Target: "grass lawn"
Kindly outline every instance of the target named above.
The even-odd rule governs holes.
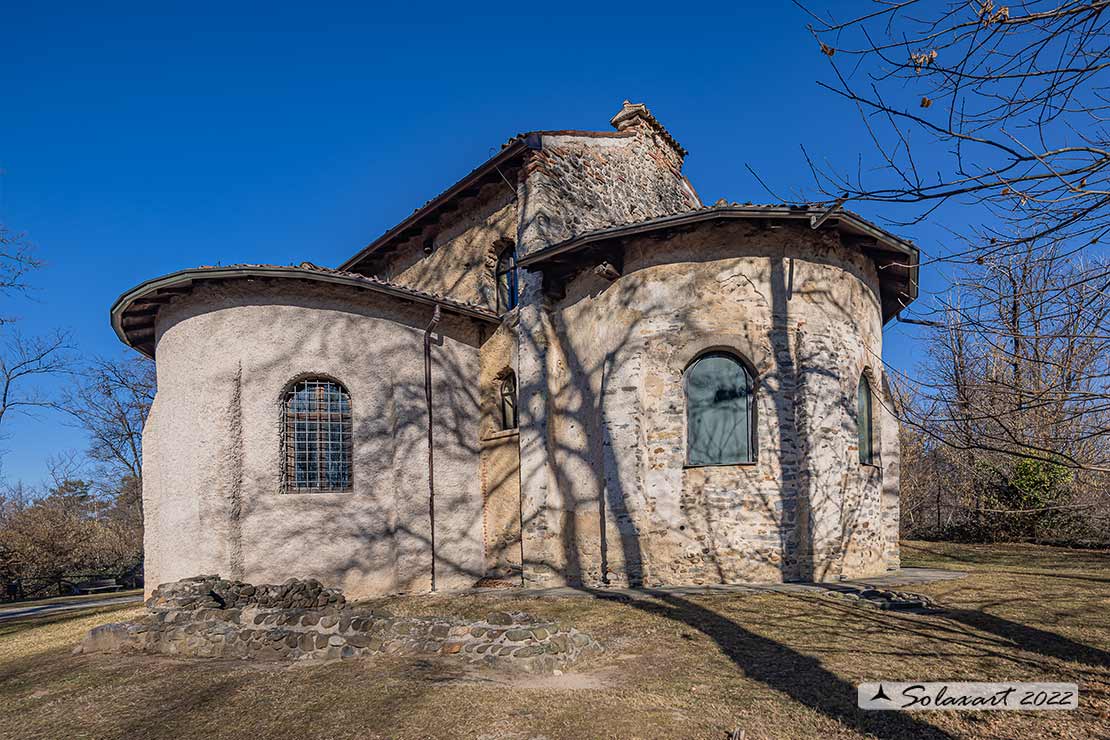
[[[0,736],[15,738],[413,738],[436,737],[529,738],[726,738],[739,727],[747,738],[1041,738],[1110,738],[1110,553],[1026,546],[977,546],[908,542],[903,543],[904,564],[966,570],[968,578],[911,587],[943,604],[945,612],[926,615],[879,612],[831,599],[802,594],[671,596],[631,602],[577,598],[532,601],[510,595],[384,598],[383,606],[395,613],[482,615],[499,608],[521,609],[572,624],[598,637],[607,651],[561,676],[506,676],[435,661],[386,659],[296,665],[70,654],[72,647],[89,627],[138,613],[134,608],[91,614],[71,610],[46,623],[18,623],[0,633]],[[872,680],[1043,680],[1080,683],[1080,709],[1072,712],[862,712],[855,709],[855,683]]]

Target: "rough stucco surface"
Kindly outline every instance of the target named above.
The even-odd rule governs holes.
[[[859,466],[855,434],[856,384],[865,367],[875,380],[881,377],[881,324],[874,267],[859,253],[840,247],[836,237],[794,228],[760,230],[735,225],[694,231],[666,242],[644,240],[628,245],[623,276],[611,284],[587,271],[570,284],[566,297],[532,325],[537,335],[521,346],[521,369],[546,379],[522,385],[549,389],[521,401],[530,409],[522,434],[526,576],[530,582],[695,583],[850,577],[879,573],[898,560],[889,550],[889,523],[897,519],[896,436],[883,431],[892,421],[879,413],[876,434],[885,468]],[[746,466],[685,467],[684,369],[699,353],[722,349],[735,352],[753,366],[757,380],[757,462]]]
[[[520,527],[519,437],[516,430],[503,430],[500,403],[500,387],[506,376],[516,371],[515,313],[510,313],[502,324],[483,342],[481,349],[479,387],[481,394],[480,457],[484,512],[484,538],[487,574],[503,576],[519,573],[521,560]]]
[[[159,316],[157,358],[158,392],[144,437],[144,499],[146,522],[146,581],[149,586],[203,572],[262,582],[280,582],[289,577],[314,578],[356,597],[393,591],[426,590],[430,584],[430,564],[425,400],[423,386],[423,331],[432,310],[354,290],[288,280],[238,282],[222,287],[202,285],[164,309]],[[444,314],[433,350],[433,382],[437,399],[436,450],[438,579],[441,588],[468,587],[483,573],[482,509],[477,450],[478,396],[470,380],[478,375],[478,330],[473,322]],[[281,397],[291,381],[312,374],[342,381],[351,395],[354,422],[352,493],[283,493],[281,487]]]
[[[499,249],[515,243],[517,234],[516,190],[505,184],[482,191],[484,196],[447,219],[443,228],[434,238],[431,254],[425,254],[424,245],[417,240],[403,246],[386,260],[378,274],[381,278],[413,288],[436,293],[462,301],[494,308],[496,303],[494,270]]]

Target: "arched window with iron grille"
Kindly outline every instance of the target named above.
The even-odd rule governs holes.
[[[283,474],[285,491],[294,493],[351,491],[352,421],[350,396],[342,384],[328,378],[307,378],[295,382],[285,393],[283,405],[283,448],[284,459]]]

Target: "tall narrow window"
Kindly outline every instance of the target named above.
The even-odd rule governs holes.
[[[284,463],[285,489],[290,492],[346,491],[351,489],[352,421],[350,399],[346,389],[337,382],[326,379],[305,379],[294,384],[286,394],[283,407]]]
[[[499,314],[517,307],[518,297],[518,285],[515,247],[510,245],[501,252],[498,257],[496,273],[497,293],[497,307]]]
[[[687,464],[692,465],[722,465],[748,463],[754,460],[752,378],[744,364],[734,357],[723,352],[702,356],[688,368],[685,375],[685,390],[687,410]]]
[[[857,426],[859,457],[860,463],[868,465],[873,464],[872,400],[871,387],[866,375],[861,375],[857,392]]]
[[[501,419],[501,426],[503,431],[518,428],[517,411],[517,387],[515,374],[509,373],[502,381],[500,389]]]

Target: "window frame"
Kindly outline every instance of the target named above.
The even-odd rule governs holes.
[[[682,384],[683,402],[685,407],[683,416],[684,434],[684,468],[731,467],[752,466],[758,464],[757,424],[758,414],[757,393],[759,385],[758,376],[752,366],[742,355],[728,348],[715,348],[700,353],[688,363],[682,374]],[[748,389],[748,397],[746,411],[748,459],[735,461],[691,462],[690,453],[690,423],[689,380],[691,372],[698,363],[714,357],[718,357],[730,360],[740,367],[746,377]]]
[[[500,431],[510,431],[519,429],[518,385],[515,373],[510,371],[501,378],[498,388],[498,398],[501,420]],[[512,424],[509,424],[509,416],[507,412],[506,401],[511,396],[511,417]],[[512,390],[511,394],[506,394],[506,387],[511,383]]]
[[[330,376],[315,374],[300,377],[286,385],[281,397],[281,493],[287,494],[351,493],[354,485],[353,435],[353,403],[351,395],[345,384]],[[317,430],[315,444],[316,486],[297,486],[297,450],[296,427],[298,422],[315,423]],[[317,384],[318,389],[331,386],[341,394],[338,412],[319,409],[319,399],[315,400],[313,409],[302,411],[290,409],[296,394],[309,384]],[[319,485],[327,476],[329,446],[331,442],[332,428],[328,427],[327,440],[322,434],[324,427],[331,424],[339,424],[339,445],[342,456],[341,461],[346,463],[346,478],[342,485]]]
[[[514,243],[509,243],[497,253],[494,273],[495,281],[495,300],[497,313],[501,314],[510,312],[519,305],[519,286],[516,247]],[[501,287],[503,275],[506,281],[505,292],[505,300],[503,303]],[[508,305],[503,305],[506,301]]]
[[[869,466],[874,467],[878,465],[875,446],[874,403],[874,392],[872,384],[867,372],[862,372],[857,384],[856,405],[857,448],[859,464],[863,466]],[[866,410],[866,429],[862,423]]]

